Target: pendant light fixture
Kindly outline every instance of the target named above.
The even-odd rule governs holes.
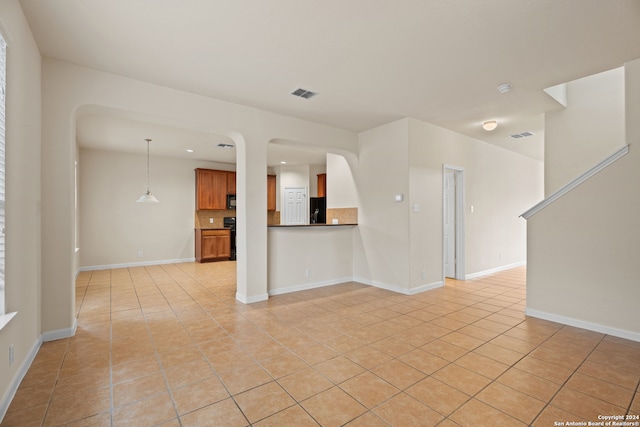
[[[137,202],[142,203],[159,203],[159,200],[150,192],[149,185],[149,144],[151,141],[151,139],[144,139],[147,143],[147,190],[145,194],[140,197],[137,201]]]

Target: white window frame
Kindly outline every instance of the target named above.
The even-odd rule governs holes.
[[[5,119],[6,105],[6,94],[7,44],[3,35],[0,32],[0,315],[6,314],[5,299],[5,214],[6,210],[5,205],[5,161],[6,123]]]

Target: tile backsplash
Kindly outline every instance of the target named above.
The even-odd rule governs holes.
[[[358,207],[353,207],[351,208],[327,208],[326,213],[326,223],[332,225],[333,219],[337,219],[339,224],[358,224]]]
[[[280,211],[267,211],[267,224],[270,225],[280,225]]]
[[[232,210],[195,210],[195,228],[223,228],[223,217],[229,217],[236,216],[236,211]],[[326,220],[327,224],[331,224],[334,218],[337,219],[339,224],[358,224],[358,208],[328,208],[326,212]],[[267,225],[280,225],[280,211],[267,211]],[[213,218],[213,223],[210,223],[210,218]]]
[[[224,228],[223,221],[224,217],[236,217],[236,210],[195,210],[195,219],[194,221],[196,229],[203,228]],[[213,218],[213,223],[210,223],[210,218]]]

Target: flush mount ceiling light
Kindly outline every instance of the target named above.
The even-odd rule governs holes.
[[[512,87],[512,85],[508,83],[506,83],[498,86],[497,89],[500,93],[506,93],[510,91]]]
[[[230,144],[223,143],[219,143],[217,146],[217,147],[225,149],[230,149],[234,148],[234,145]]]
[[[489,121],[485,121],[482,126],[484,130],[488,131],[492,131],[497,128],[497,121],[495,120],[491,120]]]
[[[151,139],[144,139],[147,143],[147,189],[146,193],[139,198],[136,202],[143,203],[159,203],[159,200],[150,192],[149,181],[149,144],[151,141]]]
[[[186,152],[191,153],[195,152],[194,151],[193,149],[186,149]]]

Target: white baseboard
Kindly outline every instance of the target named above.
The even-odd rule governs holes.
[[[46,342],[61,339],[73,337],[75,335],[77,327],[77,319],[75,319],[71,328],[67,328],[50,331],[44,332],[42,335],[42,341]]]
[[[1,423],[18,389],[20,384],[34,360],[43,341],[43,337],[41,335],[35,342],[29,351],[23,362],[20,366],[13,380],[10,384],[0,404],[0,421]]]
[[[246,296],[238,293],[236,293],[236,299],[244,304],[249,304],[268,300],[269,294],[267,293],[257,295],[249,297]]]
[[[297,285],[287,287],[283,288],[273,289],[268,290],[269,296],[273,296],[312,289],[346,283],[353,281],[352,277],[344,277],[342,278],[334,279]]]
[[[444,286],[444,282],[443,281],[440,281],[429,284],[422,285],[416,288],[413,288],[409,290],[409,295],[414,295],[420,293],[438,288]]]
[[[407,289],[399,286],[371,280],[360,278],[354,278],[353,281],[375,287],[406,295],[413,295],[443,286],[444,282],[440,281],[429,284],[422,285],[416,288]]]
[[[611,327],[581,320],[545,312],[529,308],[525,308],[525,314],[528,316],[576,327],[622,338],[635,341],[640,342],[640,333]]]
[[[518,267],[525,266],[527,261],[518,262],[490,269],[474,273],[465,275],[465,280],[468,280],[480,277],[497,273],[503,271]]]
[[[163,260],[147,261],[131,263],[112,264],[106,265],[100,265],[80,267],[77,272],[84,271],[89,271],[100,270],[113,269],[135,267],[147,266],[167,264],[194,262],[196,258],[187,258],[183,259],[177,259]]]

